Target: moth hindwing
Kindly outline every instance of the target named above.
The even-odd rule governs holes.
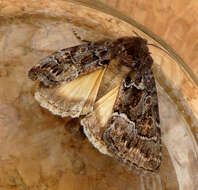
[[[113,109],[113,113],[108,122],[105,128],[103,135],[103,139],[108,149],[115,157],[117,159],[130,169],[140,169],[153,172],[158,170],[160,166],[161,162],[161,137],[159,125],[159,114],[158,108],[157,95],[154,78],[153,74],[151,70],[146,70],[143,75],[136,76],[133,82],[134,73],[132,71],[125,79],[121,87],[116,101]]]

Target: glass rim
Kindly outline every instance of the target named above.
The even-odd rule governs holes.
[[[123,14],[117,10],[97,0],[91,1],[93,0],[64,0],[62,1],[66,1],[74,3],[77,3],[86,7],[94,9],[117,18],[137,28],[142,32],[161,45],[165,50],[168,55],[176,61],[181,68],[189,77],[196,85],[198,88],[198,79],[195,74],[191,69],[185,62],[176,52],[176,51],[163,40],[157,35],[153,32],[143,25],[139,23],[133,19]]]

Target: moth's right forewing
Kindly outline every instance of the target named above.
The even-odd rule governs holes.
[[[130,73],[125,79],[121,87],[116,101],[114,107],[114,112],[108,122],[104,130],[103,139],[107,147],[107,150],[118,160],[129,169],[138,171],[155,172],[159,169],[161,162],[161,135],[159,125],[159,114],[157,98],[157,93],[153,74],[151,70],[146,70],[143,75],[138,75],[138,73]],[[134,78],[134,74],[136,75]]]

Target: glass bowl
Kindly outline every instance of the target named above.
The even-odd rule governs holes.
[[[39,4],[33,1],[29,2],[18,1],[16,4],[7,2],[1,11],[0,22],[0,99],[0,185],[9,190],[12,186],[16,189],[71,189],[101,190],[156,189],[196,189],[198,185],[197,175],[198,171],[197,124],[196,120],[198,113],[196,101],[193,99],[193,95],[198,93],[198,81],[193,73],[176,52],[157,36],[147,29],[133,20],[126,17],[120,13],[96,1],[65,1],[61,0],[53,1],[41,0]],[[45,109],[41,108],[34,98],[34,83],[28,79],[27,74],[28,70],[41,59],[59,49],[69,47],[83,43],[83,40],[94,41],[106,38],[115,39],[124,36],[138,35],[148,40],[150,51],[154,60],[153,70],[157,83],[163,145],[161,170],[157,175],[138,175],[127,170],[112,158],[98,152],[89,142],[82,133],[82,129],[79,123],[79,119],[61,118],[53,115]],[[119,70],[112,70],[112,74],[106,76],[101,86],[98,97],[103,96],[117,82],[111,78],[119,74]]]

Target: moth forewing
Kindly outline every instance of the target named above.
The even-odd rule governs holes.
[[[98,100],[94,106],[94,110],[83,119],[81,121],[82,126],[83,124],[84,131],[86,135],[89,140],[94,146],[94,147],[98,149],[101,153],[110,155],[112,154],[108,151],[106,146],[102,138],[103,130],[109,119],[111,117],[114,104],[119,90],[119,87],[116,87],[100,99]]]
[[[63,117],[71,116],[72,117],[78,117],[82,114],[88,113],[92,110],[100,84],[105,69],[101,69],[97,70],[87,75],[82,76],[70,82],[65,84],[63,83],[60,85],[56,87],[52,88],[48,88],[41,86],[36,90],[35,96],[36,100],[40,103],[41,106],[47,109],[53,113],[53,114],[62,116]]]

